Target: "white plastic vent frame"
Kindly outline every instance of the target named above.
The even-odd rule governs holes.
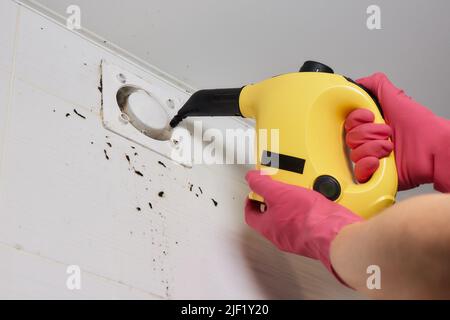
[[[127,139],[153,151],[165,157],[186,167],[192,167],[192,158],[178,157],[184,160],[174,159],[171,156],[173,152],[183,153],[182,146],[171,139],[167,141],[162,141],[153,139],[141,132],[125,119],[119,106],[117,100],[117,92],[124,86],[134,86],[146,91],[161,102],[169,116],[170,119],[174,116],[184,103],[189,98],[189,94],[184,90],[168,83],[156,77],[151,77],[151,81],[147,81],[117,66],[108,63],[103,59],[102,64],[102,114],[103,124],[105,128]],[[185,130],[185,134],[190,134],[182,124],[175,130]]]

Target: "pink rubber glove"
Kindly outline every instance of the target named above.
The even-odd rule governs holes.
[[[330,201],[315,191],[278,182],[256,170],[245,175],[251,189],[264,198],[267,208],[264,213],[260,213],[260,203],[248,199],[245,210],[246,223],[277,246],[280,250],[300,255],[321,261],[329,271],[333,273],[339,281],[345,284],[333,270],[330,260],[330,245],[341,229],[345,226],[362,220],[363,219],[338,204]]]
[[[355,110],[348,116],[345,126],[347,131],[346,140],[348,146],[352,149],[351,158],[355,163],[355,176],[360,183],[368,180],[378,167],[379,163],[378,159],[387,156],[394,148],[399,181],[399,190],[407,190],[426,183],[433,183],[436,190],[443,192],[450,192],[450,121],[438,117],[426,108],[405,95],[403,91],[395,87],[383,73],[377,73],[369,77],[356,81],[365,87],[377,97],[380,103],[386,122],[392,130],[388,129],[386,125],[372,124],[374,117],[372,113],[364,109]],[[387,138],[392,135],[393,146]]]

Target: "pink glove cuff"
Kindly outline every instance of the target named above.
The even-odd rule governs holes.
[[[438,191],[445,193],[450,192],[450,121],[442,119],[439,119],[441,123],[442,133],[437,132],[437,138],[438,142],[435,148],[434,153],[434,163],[433,178],[434,188]]]
[[[384,74],[377,73],[371,76],[358,80],[358,83],[362,84],[378,97],[387,123],[392,129],[392,140],[394,147],[399,183],[399,190],[406,190],[417,187],[422,184],[433,183],[436,190],[443,192],[450,192],[450,122],[433,114],[430,110],[413,100],[400,89],[394,86]],[[358,160],[355,166],[355,174],[357,174],[357,166],[361,158],[375,155],[379,159],[381,154],[375,147],[381,147],[378,140],[384,140],[372,134],[375,128],[374,124],[366,124],[371,118],[357,110],[358,116],[353,115],[346,125],[348,142],[357,143],[367,136],[369,140],[364,142],[367,146],[359,146],[354,151],[354,158]],[[364,174],[359,174],[363,179],[371,175],[374,170],[366,165],[358,165]],[[348,144],[352,149],[356,146]]]
[[[336,237],[343,227],[355,223],[360,222],[364,219],[356,215],[343,215],[342,213],[332,214],[326,218],[326,222],[329,226],[333,226],[329,229],[324,229],[319,226],[317,231],[312,231],[317,233],[317,242],[315,242],[315,248],[311,248],[314,253],[314,258],[318,259],[341,284],[351,288],[337,273],[334,269],[331,263],[330,258],[330,247],[332,242]]]
[[[330,201],[320,194],[312,190],[276,181],[266,175],[261,175],[259,171],[249,171],[246,178],[252,190],[263,197],[268,209],[262,214],[259,209],[261,205],[248,199],[245,210],[245,218],[247,223],[277,246],[280,250],[300,255],[320,261],[341,283],[345,284],[333,269],[330,259],[330,246],[332,242],[344,226],[363,220],[344,207]]]

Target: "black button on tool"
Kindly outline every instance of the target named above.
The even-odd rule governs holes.
[[[322,63],[314,61],[306,61],[302,67],[301,68],[299,72],[316,72],[329,73],[333,74],[334,73],[333,69]]]
[[[313,188],[316,191],[320,193],[328,199],[332,201],[334,201],[338,199],[341,193],[341,188],[339,183],[334,177],[327,175],[322,175],[324,176],[320,176],[315,180]]]

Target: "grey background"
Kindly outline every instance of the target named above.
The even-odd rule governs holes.
[[[82,26],[144,60],[197,88],[232,87],[261,80],[274,75],[298,70],[304,60],[313,59],[321,61],[333,67],[336,72],[356,78],[378,71],[384,71],[398,87],[404,88],[407,93],[442,116],[450,119],[450,65],[448,59],[450,55],[450,1],[444,0],[381,0],[377,1],[355,0],[328,1],[320,0],[309,1],[289,0],[189,0],[37,0],[42,4],[62,15],[70,4],[78,4],[82,10]],[[368,30],[366,26],[366,8],[373,3],[381,7],[382,30]],[[427,187],[400,195],[400,199],[418,192],[427,192],[433,189]]]

